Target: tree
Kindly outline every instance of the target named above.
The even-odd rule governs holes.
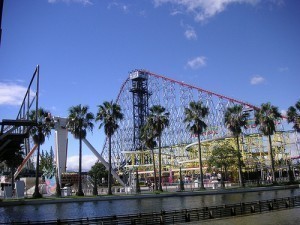
[[[295,108],[294,106],[290,106],[288,109],[287,113],[287,117],[288,123],[294,123],[293,128],[296,130],[294,131],[300,132],[300,100],[298,100],[295,105]]]
[[[87,132],[88,131],[92,131],[94,126],[92,121],[94,120],[94,114],[88,111],[90,107],[86,106],[82,106],[80,103],[79,105],[75,106],[69,108],[69,112],[68,119],[67,127],[72,134],[73,134],[75,138],[79,140],[79,161],[78,192],[75,194],[78,196],[84,196],[84,194],[82,188],[82,181],[81,177],[82,169],[82,139],[86,138]]]
[[[123,115],[121,111],[120,105],[117,104],[112,101],[111,102],[105,101],[103,104],[98,106],[98,111],[96,117],[96,121],[101,121],[99,128],[100,130],[103,126],[104,127],[104,131],[107,137],[108,137],[109,145],[109,161],[108,182],[108,195],[112,195],[112,191],[111,189],[112,185],[111,172],[111,147],[112,149],[111,142],[111,138],[118,128],[119,128],[118,121],[123,119]]]
[[[235,105],[232,107],[228,107],[226,111],[225,112],[224,118],[224,122],[227,127],[232,133],[235,138],[236,138],[236,142],[238,155],[238,166],[239,182],[242,187],[244,187],[245,186],[243,177],[242,176],[242,165],[240,148],[239,141],[239,136],[240,136],[242,132],[242,128],[246,128],[247,122],[248,116],[249,118],[249,113],[245,111],[243,111],[243,106],[241,105]]]
[[[281,114],[279,112],[277,107],[273,106],[269,103],[263,103],[260,109],[255,111],[255,124],[259,126],[259,130],[266,136],[268,136],[269,142],[269,155],[271,163],[271,168],[272,180],[275,185],[276,182],[275,176],[274,159],[271,136],[272,135],[276,132],[276,122],[281,118]]]
[[[222,188],[225,188],[224,177],[226,176],[227,168],[235,164],[238,160],[238,151],[237,151],[231,146],[226,143],[224,144],[218,145],[214,147],[210,156],[208,159],[208,164],[210,167],[215,166],[219,168],[221,168],[221,184]]]
[[[11,185],[13,189],[14,187],[14,174],[15,170],[22,162],[24,158],[24,152],[22,151],[22,147],[24,146],[17,146],[14,148],[8,149],[1,158],[0,162],[3,160],[7,167],[10,168],[11,176]]]
[[[202,160],[201,141],[200,136],[202,132],[204,132],[207,127],[207,125],[204,121],[204,120],[207,116],[209,114],[209,110],[208,107],[204,106],[202,102],[200,101],[197,102],[193,101],[190,103],[188,108],[185,108],[185,116],[184,121],[187,125],[186,127],[192,134],[197,136],[198,144],[198,153],[199,161],[200,181],[200,189],[206,189],[204,188],[203,175],[203,165]]]
[[[104,178],[108,176],[108,172],[103,164],[99,162],[96,162],[91,168],[91,169],[88,173],[89,176],[91,177],[93,185],[93,195],[98,195],[98,188],[97,190],[98,185],[101,185],[102,178]]]
[[[43,176],[46,178],[51,178],[56,175],[55,174],[56,169],[54,163],[54,156],[53,151],[51,146],[50,153],[48,153],[47,150],[45,154],[43,150],[42,151],[40,162],[40,168],[39,170],[43,171]]]
[[[43,175],[47,177],[52,177],[55,173],[54,156],[52,146],[51,148],[49,154],[47,150],[45,153],[42,149],[42,152],[40,162],[40,166],[39,170],[43,171],[44,174]]]
[[[40,171],[43,171],[43,176],[50,179],[54,176],[55,176],[56,186],[56,194],[55,192],[56,197],[61,197],[61,189],[58,177],[58,171],[55,165],[54,160],[54,153],[51,145],[50,152],[46,151],[46,153],[44,153],[43,149],[42,152],[40,162]]]
[[[154,181],[155,189],[157,192],[158,188],[157,183],[156,169],[155,156],[154,152],[154,148],[157,144],[155,140],[155,136],[153,128],[151,125],[151,121],[147,119],[146,122],[146,124],[142,127],[141,132],[141,139],[144,143],[146,147],[150,149],[152,157],[153,168],[154,174]]]
[[[151,129],[151,132],[153,132],[153,137],[157,138],[158,142],[158,150],[159,150],[158,154],[159,178],[158,182],[159,184],[159,191],[163,191],[162,186],[162,172],[161,153],[161,140],[162,132],[163,132],[165,128],[169,126],[169,113],[168,111],[167,113],[165,108],[159,105],[153,105],[149,110],[150,112],[147,118],[147,123]]]
[[[36,173],[35,190],[33,194],[34,199],[35,198],[39,198],[43,196],[39,193],[39,167],[40,145],[42,145],[45,141],[45,137],[49,137],[51,133],[51,130],[53,126],[53,124],[50,112],[40,107],[36,113],[36,110],[32,110],[29,114],[29,119],[37,122],[37,125],[32,127],[30,130],[30,134],[32,137],[35,144],[38,145],[37,151],[36,168]]]

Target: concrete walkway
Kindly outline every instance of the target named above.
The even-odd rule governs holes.
[[[215,219],[196,222],[182,223],[176,225],[180,225],[186,224],[191,225],[242,225],[294,225],[299,224],[300,218],[300,208],[292,208],[294,209],[290,209],[278,211],[274,211],[266,213],[252,215],[237,217],[229,218]]]

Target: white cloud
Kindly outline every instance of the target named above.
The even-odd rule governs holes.
[[[18,84],[12,83],[6,83],[0,82],[0,105],[20,105],[22,102],[24,97],[27,90],[27,88]]]
[[[97,162],[98,159],[93,155],[83,155],[82,158],[82,171],[89,171],[93,165]],[[71,156],[67,158],[67,171],[78,171],[79,167],[79,156],[77,155],[75,156]]]
[[[178,10],[173,10],[170,14],[170,15],[175,16],[181,14],[182,14],[182,12]]]
[[[287,116],[287,110],[282,110],[280,111],[281,115],[286,116]]]
[[[187,66],[193,69],[195,69],[206,66],[206,57],[203,56],[199,56],[195,58],[190,60],[187,62]]]
[[[108,7],[108,9],[115,8],[119,9],[125,13],[128,13],[129,11],[129,7],[128,5],[116,2],[112,2],[108,5],[107,9]]]
[[[190,40],[195,40],[197,39],[197,35],[193,27],[189,26],[188,26],[184,34],[187,39]]]
[[[78,3],[82,4],[86,6],[87,5],[91,5],[93,4],[91,0],[48,0],[48,3],[56,3],[61,2],[69,4],[70,3]]]
[[[224,11],[229,6],[227,5],[239,3],[240,4],[249,4],[254,5],[262,0],[154,0],[155,6],[159,6],[166,3],[169,3],[179,7],[181,9],[182,9],[188,13],[192,13],[196,21],[201,22],[202,22]]]
[[[259,75],[256,75],[252,77],[250,81],[251,84],[253,85],[257,85],[265,82],[265,78],[263,78],[263,77]]]

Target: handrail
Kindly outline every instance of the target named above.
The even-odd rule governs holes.
[[[11,221],[15,224],[36,224],[95,224],[93,223],[102,224],[174,224],[208,220],[241,216],[251,215],[270,212],[280,210],[295,208],[300,208],[300,196],[292,196],[294,197],[289,197],[266,200],[260,201],[244,202],[233,204],[186,209],[182,209],[166,211],[163,210],[159,212],[130,214],[126,215],[118,215],[98,217],[67,219],[62,219],[43,221],[29,221],[19,222]]]

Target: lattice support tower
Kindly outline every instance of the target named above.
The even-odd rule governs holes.
[[[132,93],[133,119],[133,138],[132,142],[133,142],[132,150],[139,150],[143,148],[143,144],[141,140],[141,129],[145,123],[147,115],[148,115],[148,100],[149,96],[148,87],[148,76],[147,72],[143,71],[136,70],[130,73],[130,78],[132,85],[130,92]]]

